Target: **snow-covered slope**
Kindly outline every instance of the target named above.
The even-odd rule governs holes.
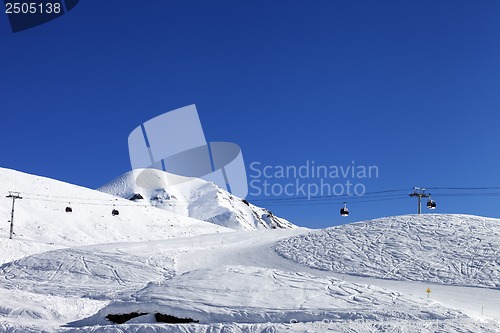
[[[283,256],[299,263],[323,270],[388,279],[424,281],[467,286],[476,286],[500,289],[500,220],[496,219],[462,215],[441,215],[425,214],[392,217],[338,226],[281,241],[276,245],[276,251]]]
[[[60,247],[90,244],[175,238],[197,235],[206,233],[227,232],[232,230],[220,226],[154,208],[97,191],[51,179],[0,168],[0,216],[6,221],[0,224],[0,262],[6,262],[26,255]],[[15,201],[14,240],[8,240],[10,223],[4,223],[10,219],[12,200],[6,197],[10,191],[19,191],[22,199]],[[112,216],[112,209],[117,209],[120,215]],[[72,213],[65,212],[66,207],[71,207]]]
[[[18,190],[24,199],[16,201],[15,238],[8,240],[8,223],[0,224],[0,257],[5,263],[0,266],[0,332],[190,332],[232,333],[375,332],[498,332],[500,328],[500,290],[498,286],[498,220],[468,216],[440,215],[395,217],[353,224],[316,232],[301,228],[252,230],[240,232],[152,207],[149,201],[136,202],[53,180],[0,169],[0,191]],[[205,195],[218,193],[200,189],[208,183],[190,189],[181,189],[164,202],[189,194],[187,201],[202,214],[214,208]],[[161,320],[178,320],[187,316],[200,323],[164,325]],[[0,215],[10,216],[11,200],[0,198]],[[113,324],[110,316],[131,319],[121,324]],[[463,267],[460,274],[450,271],[454,264]],[[337,264],[352,269],[331,271]],[[426,299],[426,288],[432,288],[431,299]],[[118,209],[120,214],[112,217],[111,209]],[[189,209],[173,203],[173,209]],[[65,206],[71,206],[74,212],[66,213]],[[389,277],[376,272],[393,272]],[[237,203],[229,197],[223,203]]]
[[[14,289],[22,284],[22,290],[36,293],[70,297],[83,297],[101,300],[110,300],[116,297],[123,297],[141,288],[148,282],[158,282],[173,277],[175,273],[173,260],[160,251],[155,251],[154,247],[147,251],[148,243],[139,243],[139,247],[129,245],[97,246],[63,249],[36,254],[0,266],[0,280],[3,287]]]
[[[314,269],[279,256],[273,249],[278,241],[310,232],[304,229],[287,229],[218,233],[156,241],[115,243],[63,249],[30,256],[2,266],[0,270],[0,332],[218,332],[266,332],[388,332],[494,332],[498,330],[500,290],[469,287],[457,287],[428,283],[381,280],[376,278],[345,275]],[[156,313],[182,318],[189,317],[201,323],[166,325],[156,322]],[[106,318],[108,314],[121,315],[133,313],[146,313],[123,324],[113,324]],[[424,299],[427,286],[433,289],[431,300]]]
[[[236,197],[212,183],[201,179],[189,178],[188,181],[180,182],[176,178],[175,185],[167,185],[175,177],[160,170],[152,169],[138,169],[124,174],[97,190],[144,204],[149,204],[155,207],[230,228],[241,230],[272,229],[279,228],[294,228],[293,224],[286,220],[275,216],[266,209],[255,206],[240,198]],[[137,182],[137,175],[141,176]]]
[[[409,298],[383,288],[346,282],[335,278],[319,277],[307,274],[294,272],[286,272],[274,269],[243,266],[219,266],[189,272],[159,284],[151,283],[143,289],[132,295],[131,300],[113,302],[94,316],[73,324],[83,326],[112,324],[106,317],[110,314],[144,313],[149,314],[163,313],[182,318],[190,318],[204,324],[225,322],[242,323],[287,323],[293,321],[306,322],[328,320],[343,320],[347,321],[360,320],[386,321],[391,319],[406,320],[456,319],[466,317],[462,313],[450,310],[436,304],[429,304],[424,300],[415,297]],[[136,319],[133,323],[155,323],[154,317],[145,315]],[[207,284],[207,276],[211,282]]]

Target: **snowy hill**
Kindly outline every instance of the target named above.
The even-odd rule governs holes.
[[[97,190],[143,204],[148,204],[157,208],[209,222],[226,227],[239,230],[276,229],[284,229],[296,227],[291,223],[283,218],[276,217],[266,209],[255,206],[247,201],[234,196],[211,182],[194,178],[188,178],[189,181],[179,182],[180,178],[155,169],[138,169],[124,174]],[[136,178],[139,173],[140,177],[139,182],[144,186],[138,186]],[[174,186],[166,184],[176,183]]]
[[[423,281],[468,286],[476,286],[500,289],[500,220],[496,219],[462,215],[441,215],[425,214],[392,217],[338,226],[289,239],[279,242],[276,247],[276,251],[286,258],[322,270],[330,270],[335,272],[398,280]]]
[[[308,230],[294,230],[248,231],[243,238],[240,233],[222,233],[147,242],[94,245],[71,249],[63,249],[29,257],[4,265],[0,269],[0,295],[3,301],[0,310],[0,331],[19,332],[149,332],[292,332],[378,332],[382,326],[390,331],[421,332],[431,331],[456,332],[495,332],[499,326],[489,316],[500,319],[500,314],[494,314],[498,290],[430,285],[438,300],[428,301],[415,291],[423,293],[428,285],[412,282],[411,286],[394,282],[389,286],[378,286],[378,279],[336,275],[331,272],[315,270],[280,257],[273,249],[277,241],[304,233]],[[191,319],[199,323],[165,325],[158,321],[163,316]],[[490,322],[481,323],[466,315],[477,306],[477,301],[485,306],[485,316],[477,317]],[[130,319],[120,324],[112,324],[112,316]],[[448,302],[457,294],[463,296],[459,303]]]
[[[227,232],[232,230],[198,220],[157,209],[97,191],[51,179],[0,168],[0,206],[0,214],[5,221],[9,220],[13,200],[5,197],[9,191],[19,191],[23,199],[15,202],[14,235],[15,243],[8,240],[10,223],[0,223],[0,262],[4,262],[30,254],[61,247],[103,243],[175,238],[218,232]],[[117,209],[120,215],[112,216],[112,209]],[[72,213],[65,212],[66,207],[71,207]]]
[[[146,199],[130,200],[58,181],[0,168],[0,192],[19,191],[24,198],[16,201],[14,239],[8,240],[8,223],[0,224],[0,302],[0,332],[169,332],[253,333],[354,332],[499,332],[500,325],[500,290],[498,286],[498,220],[462,215],[401,216],[351,224],[314,232],[301,228],[283,228],[269,229],[244,215],[265,213],[216,188],[212,184],[195,180],[174,189],[152,187],[141,193]],[[260,229],[241,232],[185,216],[193,213],[204,217],[224,210],[233,216],[233,227]],[[137,194],[126,177],[108,188],[124,194]],[[12,201],[4,197],[0,202],[0,215],[9,218]],[[156,208],[156,204],[170,207],[179,214]],[[425,293],[427,288],[433,289],[429,299]],[[113,209],[119,210],[119,215],[111,215]]]

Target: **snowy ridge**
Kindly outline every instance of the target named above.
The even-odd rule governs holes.
[[[390,279],[433,282],[437,283],[500,289],[500,258],[498,254],[500,247],[500,220],[496,219],[462,215],[442,215],[426,214],[391,217],[338,226],[281,241],[276,245],[276,251],[284,257],[318,269],[350,274]]]
[[[185,178],[168,174],[163,171],[154,169],[138,169],[126,173],[98,189],[99,191],[153,206],[168,211],[202,220],[226,227],[239,230],[276,229],[295,228],[293,224],[286,220],[275,216],[266,209],[255,206],[247,201],[233,195],[210,182],[195,178]],[[137,185],[138,181],[144,186]],[[135,180],[140,175],[139,181]],[[172,183],[176,185],[167,185]]]

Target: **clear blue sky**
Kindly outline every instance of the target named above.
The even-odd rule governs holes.
[[[63,17],[33,29],[12,34],[5,14],[0,14],[0,104],[2,136],[0,143],[0,166],[54,178],[94,188],[129,170],[127,136],[136,126],[157,115],[185,105],[196,104],[208,141],[231,141],[241,146],[247,167],[254,161],[267,165],[300,166],[308,160],[320,165],[377,165],[380,177],[363,182],[368,192],[406,188],[401,200],[350,204],[351,216],[342,220],[338,214],[339,204],[268,205],[273,212],[303,226],[320,227],[369,218],[415,212],[416,200],[406,197],[412,186],[443,187],[469,187],[500,186],[500,2],[496,1],[188,1],[146,1],[83,1]],[[500,196],[435,197],[439,212],[472,214],[500,217]],[[249,201],[260,199],[250,195]]]

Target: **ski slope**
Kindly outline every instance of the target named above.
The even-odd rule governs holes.
[[[61,296],[93,298],[98,299],[111,299],[125,295],[142,287],[146,281],[155,282],[170,278],[175,275],[173,260],[159,253],[145,256],[143,252],[127,253],[119,247],[102,249],[98,247],[88,247],[57,250],[36,254],[11,262],[0,267],[0,277],[3,287],[12,288],[22,285],[22,290],[42,294],[47,294]],[[149,244],[143,244],[144,248]]]
[[[425,281],[449,285],[473,286],[500,289],[500,220],[463,215],[440,215],[424,214],[393,217],[339,226],[282,241],[277,244],[276,250],[284,257],[317,269],[334,271],[340,273],[410,281]]]
[[[115,301],[92,317],[79,323],[84,326],[109,324],[105,317],[110,314],[137,312],[142,313],[166,313],[179,317],[195,318],[202,324],[231,322],[236,323],[288,323],[292,321],[309,322],[326,320],[333,321],[343,320],[348,321],[360,320],[381,321],[394,319],[403,320],[412,320],[453,319],[466,317],[463,313],[432,304],[428,304],[425,300],[405,297],[395,292],[374,286],[352,283],[329,277],[319,277],[300,272],[287,272],[275,269],[247,266],[222,266],[191,271],[159,284],[151,283],[141,290],[131,296],[131,301]],[[146,315],[133,321],[137,323],[151,323],[151,318]],[[207,277],[212,282],[207,284]]]
[[[97,191],[47,178],[27,174],[8,169],[0,168],[0,193],[7,195],[9,191],[19,191],[23,199],[15,202],[14,236],[15,242],[8,240],[10,223],[0,223],[0,262],[7,262],[31,254],[63,247],[102,243],[164,239],[197,235],[205,233],[222,232],[229,232],[233,230],[187,217],[160,210],[148,205],[143,205]],[[0,200],[0,215],[10,220],[12,200],[1,195]],[[112,209],[118,209],[119,216],[112,216]],[[65,213],[66,207],[72,207],[72,213]]]
[[[300,228],[238,231],[155,208],[148,203],[135,202],[73,185],[0,168],[0,191],[19,190],[23,199],[16,202],[15,238],[8,240],[8,223],[0,227],[0,289],[0,332],[244,332],[462,332],[498,332],[500,328],[500,291],[498,287],[498,220],[462,215],[436,215],[391,217],[316,231]],[[183,318],[190,317],[199,323],[167,324],[157,322],[157,313]],[[105,317],[111,314],[117,315],[133,313],[142,314],[122,324],[114,324]],[[9,216],[11,200],[0,199],[0,215]],[[452,261],[464,269],[454,273],[445,260]],[[330,270],[337,261],[341,267],[352,267],[352,271]],[[421,260],[412,268],[405,264],[409,257]],[[118,216],[110,215],[113,206],[121,212]],[[63,212],[66,205],[71,205],[73,213]],[[375,272],[393,272],[390,276],[380,276]],[[432,288],[429,301],[424,291]],[[439,273],[448,267],[447,275]]]
[[[500,291],[483,288],[470,288],[413,282],[381,280],[373,278],[336,274],[326,271],[319,271],[283,258],[273,250],[278,241],[308,233],[305,229],[290,230],[256,231],[229,233],[209,234],[192,237],[133,243],[102,244],[54,251],[43,256],[54,262],[43,270],[38,267],[42,261],[29,257],[3,266],[0,283],[5,288],[12,291],[4,305],[14,313],[15,306],[29,295],[47,295],[52,303],[24,303],[25,310],[17,319],[27,323],[36,322],[39,330],[69,332],[113,332],[117,329],[132,333],[146,329],[159,332],[303,332],[323,332],[327,329],[334,329],[339,332],[367,332],[383,326],[415,332],[425,332],[426,327],[438,327],[445,332],[461,332],[465,328],[472,332],[495,332],[499,327],[500,313],[494,312],[500,300]],[[155,323],[153,315],[157,312],[196,319],[201,323],[184,325],[167,325]],[[106,315],[131,312],[148,313],[124,324],[114,325],[105,319]],[[104,254],[110,256],[101,263],[95,262],[85,270],[79,262],[91,262]],[[69,305],[73,308],[80,306],[82,310],[80,315],[70,311],[61,316],[62,308]],[[430,303],[425,300],[424,291],[429,285],[434,291]],[[486,315],[474,314],[478,301],[486,308]],[[463,298],[457,302],[452,302],[451,295],[462,294]],[[12,315],[6,315],[4,326],[11,324]],[[22,286],[23,293],[19,294],[15,286]],[[60,307],[53,305],[58,301],[63,302]],[[15,326],[20,331],[30,328]],[[59,316],[48,316],[54,312]],[[392,282],[385,285],[378,282]]]

